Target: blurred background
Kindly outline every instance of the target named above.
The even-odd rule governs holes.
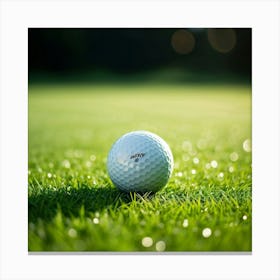
[[[137,251],[158,250],[154,245],[147,248],[143,240],[148,236],[164,245],[162,250],[171,251],[251,251],[251,95],[251,29],[172,28],[164,29],[81,29],[31,28],[28,32],[29,85],[28,90],[28,206],[29,224],[28,247],[30,251]],[[112,144],[122,135],[133,130],[146,130],[156,133],[168,143],[174,156],[174,171],[169,183],[158,196],[159,200],[151,200],[145,210],[142,201],[130,204],[118,199],[120,195],[110,180],[106,167],[107,156]],[[205,229],[210,233],[211,237],[202,235]]]
[[[251,82],[251,29],[245,28],[182,28],[178,29],[170,28],[151,28],[147,29],[139,28],[102,28],[96,29],[88,28],[84,29],[34,28],[29,28],[28,35],[29,82],[38,82],[46,80],[54,82],[107,82],[149,82],[172,83],[209,82],[213,83],[230,82]]]

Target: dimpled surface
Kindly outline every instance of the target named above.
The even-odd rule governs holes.
[[[157,191],[167,184],[173,169],[173,158],[171,150],[165,141],[155,134],[145,131],[134,131],[124,135],[114,143],[109,153],[107,160],[107,167],[110,178],[116,187],[123,191],[148,192],[155,192]]]

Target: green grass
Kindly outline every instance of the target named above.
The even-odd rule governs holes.
[[[31,85],[29,89],[29,143],[28,198],[29,217],[28,224],[28,241],[29,251],[174,251],[251,251],[251,211],[252,203],[251,152],[243,148],[244,141],[251,138],[251,88],[244,85],[214,86],[133,86],[49,85]],[[156,194],[141,195],[133,193],[122,193],[113,186],[106,171],[106,158],[109,150],[114,141],[129,130],[150,130],[159,135],[168,142],[173,153],[175,164],[174,170],[168,185]],[[152,238],[153,244],[148,247],[143,247],[142,240],[146,237]],[[205,228],[211,229],[211,234],[207,239],[202,233]]]

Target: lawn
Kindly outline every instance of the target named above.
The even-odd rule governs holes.
[[[252,187],[251,164],[251,88],[246,85],[145,85],[122,85],[32,84],[29,88],[29,111],[28,190],[28,243],[29,251],[112,251],[116,252],[133,251],[171,252],[206,251],[251,251],[252,245]],[[146,130],[156,133],[168,143],[173,153],[175,165],[169,184],[157,193],[141,195],[134,193],[122,193],[113,186],[107,174],[106,165],[107,154],[115,140],[125,133],[134,130]]]

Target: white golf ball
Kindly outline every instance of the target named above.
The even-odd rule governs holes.
[[[109,175],[114,185],[122,191],[133,192],[156,192],[166,185],[171,175],[173,168],[173,155],[167,143],[157,135],[147,131],[134,131],[124,135],[115,142],[110,151],[107,160],[107,167]]]

